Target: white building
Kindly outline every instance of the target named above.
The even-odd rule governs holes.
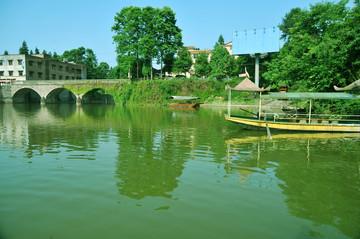
[[[50,56],[45,54],[40,54],[36,55],[0,55],[0,82],[8,81],[41,80],[68,80],[87,79],[87,73],[86,64],[80,63],[67,62],[65,61],[63,62],[52,60]]]

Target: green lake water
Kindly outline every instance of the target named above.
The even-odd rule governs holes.
[[[144,107],[49,105],[3,104],[0,108],[0,239],[65,239],[120,238],[297,238],[360,238],[360,134],[320,134],[272,132],[273,140],[268,141],[265,131],[253,131],[243,130],[237,125],[224,120],[225,108],[203,108],[196,111],[171,109],[166,107]]]

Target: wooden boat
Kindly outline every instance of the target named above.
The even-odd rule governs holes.
[[[169,102],[168,104],[172,107],[177,107],[194,108],[198,108],[203,103],[197,102],[193,102],[193,100],[195,100],[199,99],[199,97],[185,96],[171,96],[172,99],[177,100],[177,102]]]
[[[203,103],[188,103],[172,102],[167,103],[172,107],[187,107],[194,108],[201,107],[199,106]]]
[[[229,91],[229,96],[228,115],[224,118],[227,120],[241,125],[246,128],[257,128],[296,131],[321,132],[360,132],[360,116],[344,115],[318,115],[312,114],[312,101],[316,99],[360,99],[360,95],[341,92],[327,93],[320,92],[320,93],[293,92],[289,93],[269,93],[266,95],[262,95],[262,92],[267,91],[269,87],[265,89],[261,89],[251,82],[247,81],[246,84],[239,85],[234,88],[226,87]],[[258,92],[260,96],[259,99],[259,110],[255,117],[244,117],[231,115],[231,90]],[[291,100],[295,99],[300,100],[310,100],[310,105],[308,114],[268,113],[262,111],[262,99],[274,99]]]

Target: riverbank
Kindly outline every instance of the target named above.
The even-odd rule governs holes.
[[[120,105],[130,105],[134,104],[139,105],[167,105],[167,103],[171,101],[170,97],[174,95],[191,96],[199,97],[198,101],[207,104],[214,106],[224,106],[227,104],[228,94],[224,87],[228,84],[232,87],[236,86],[239,82],[239,80],[220,81],[216,80],[171,79],[167,79],[165,80],[136,81],[129,83],[123,82],[110,86],[106,85],[100,86],[104,89],[106,94],[113,96],[115,104]],[[247,104],[254,100],[253,93],[239,92],[234,95],[232,100],[241,102]]]

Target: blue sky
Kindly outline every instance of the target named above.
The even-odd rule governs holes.
[[[60,55],[66,50],[74,49],[81,46],[92,49],[96,55],[99,63],[106,62],[111,66],[116,66],[116,59],[115,46],[112,39],[113,33],[111,29],[114,23],[114,15],[124,7],[129,6],[138,6],[143,7],[147,6],[158,7],[168,6],[176,13],[177,25],[182,29],[183,41],[186,46],[195,46],[201,49],[212,49],[220,34],[224,36],[226,42],[232,41],[232,32],[238,31],[267,28],[279,25],[283,17],[293,8],[297,7],[309,9],[310,5],[321,1],[319,0],[238,0],[219,1],[205,0],[97,0],[64,0],[60,1],[48,0],[0,0],[1,17],[0,30],[0,55],[6,50],[11,54],[17,54],[23,40],[27,42],[29,49],[34,50],[36,46],[40,51],[44,50],[54,52]]]

